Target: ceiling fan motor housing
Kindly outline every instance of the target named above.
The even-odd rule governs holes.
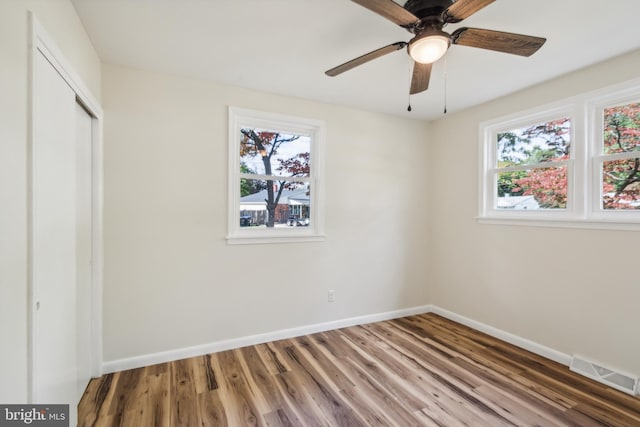
[[[428,17],[434,20],[440,20],[443,13],[446,10],[453,4],[453,0],[408,0],[403,7],[409,11],[418,18],[423,21],[429,21]]]

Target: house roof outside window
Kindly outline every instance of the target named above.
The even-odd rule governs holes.
[[[291,190],[285,189],[282,193],[278,205],[309,205],[310,198],[308,193],[308,189],[304,188],[298,188],[300,189]],[[249,195],[240,198],[241,210],[243,206],[258,206],[262,205],[266,209],[267,190],[266,189],[259,192]]]

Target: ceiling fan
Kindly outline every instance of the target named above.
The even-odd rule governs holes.
[[[538,37],[492,30],[465,27],[459,28],[450,34],[443,31],[443,27],[451,23],[457,23],[467,18],[496,0],[408,0],[403,7],[392,0],[351,0],[402,27],[415,36],[407,42],[399,41],[373,51],[326,71],[326,75],[333,77],[372,60],[406,47],[409,54],[414,61],[410,94],[417,94],[428,89],[432,65],[445,54],[451,44],[480,48],[528,57],[537,52],[547,39]]]

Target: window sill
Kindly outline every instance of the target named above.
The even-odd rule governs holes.
[[[290,243],[296,243],[319,242],[324,241],[326,237],[324,234],[305,234],[295,235],[290,234],[286,235],[242,235],[228,236],[226,237],[227,243],[231,245],[254,244],[267,244]]]
[[[605,219],[549,219],[531,218],[495,217],[482,216],[476,218],[479,224],[520,226],[559,228],[588,229],[607,230],[640,231],[640,222]]]

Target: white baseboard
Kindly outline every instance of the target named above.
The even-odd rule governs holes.
[[[424,305],[410,308],[332,321],[242,337],[184,348],[108,361],[102,364],[102,373],[109,373],[162,363],[253,345],[347,327],[431,312],[479,331],[564,365],[569,366],[571,362],[571,356],[521,337],[496,328],[433,305]]]
[[[419,314],[426,313],[432,311],[432,306],[426,305],[404,309],[326,322],[243,337],[226,340],[184,348],[114,360],[104,362],[102,366],[102,373],[107,373],[143,367],[207,354],[222,351],[284,339],[306,335],[351,326],[370,323]]]
[[[448,319],[462,324],[516,346],[564,365],[569,366],[571,362],[571,356],[529,340],[460,315],[436,306],[430,306],[430,311]]]

